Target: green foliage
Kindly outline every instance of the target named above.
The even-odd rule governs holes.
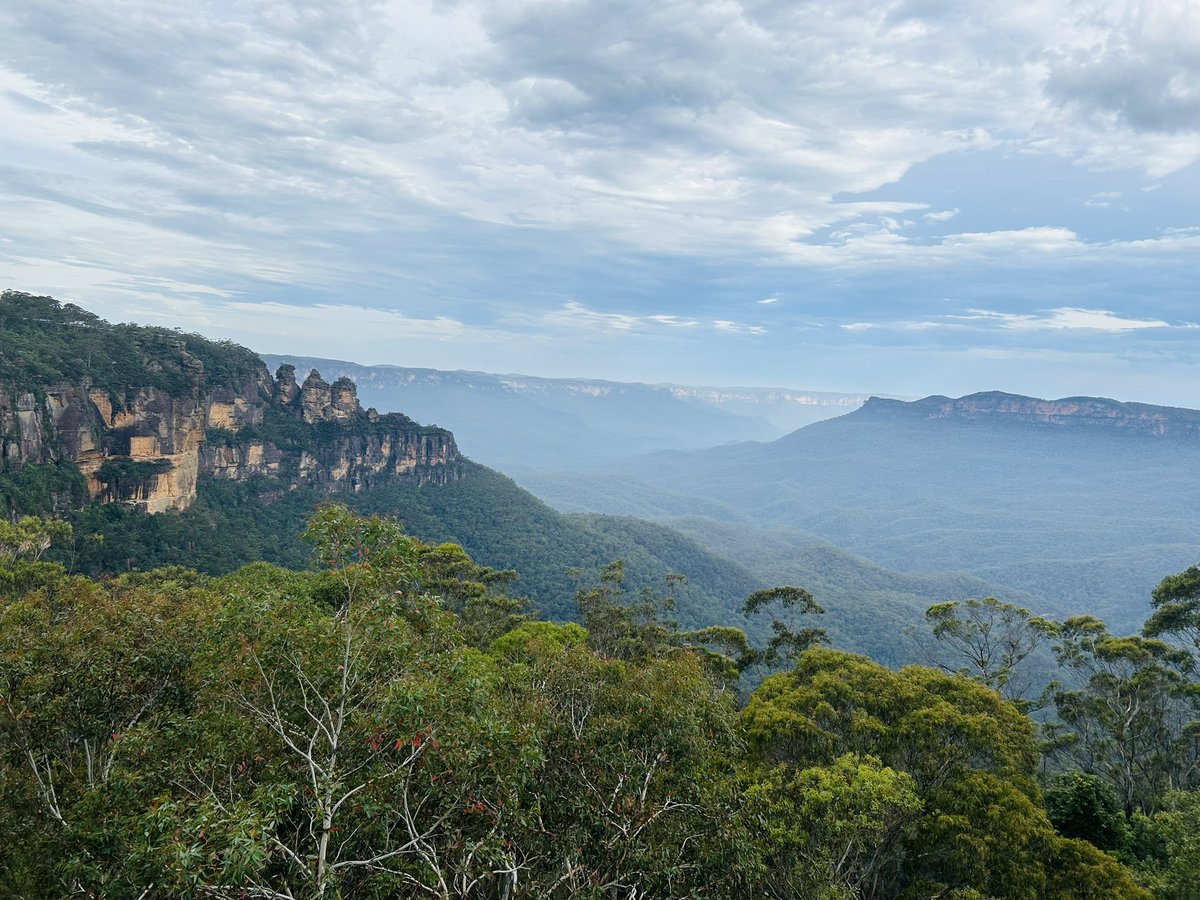
[[[462,546],[479,572],[467,580],[483,584],[493,596],[500,591],[530,600],[529,608],[508,612],[536,611],[540,616],[561,621],[576,617],[574,569],[598,571],[614,558],[627,559],[630,591],[659,587],[673,570],[688,573],[688,582],[677,586],[677,614],[682,627],[694,629],[740,621],[739,599],[763,585],[747,572],[662,527],[649,525],[625,535],[621,527],[601,528],[555,512],[500,474],[467,462],[464,479],[447,485],[381,484],[366,492],[333,497],[362,513],[400,517],[408,531],[428,544]],[[76,546],[64,548],[54,557],[81,573],[108,574],[164,565],[186,565],[217,576],[258,560],[299,569],[308,564],[308,551],[300,536],[304,519],[330,497],[308,488],[290,491],[279,481],[258,478],[243,483],[201,476],[196,504],[179,514],[149,515],[114,504],[92,504],[69,517],[78,535],[102,535],[102,541],[80,540]],[[452,560],[429,559],[431,579],[454,565]],[[470,599],[461,585],[450,601],[456,610]]]
[[[309,564],[310,552],[301,537],[304,520],[323,499],[310,489],[284,494],[279,486],[261,480],[243,483],[208,478],[201,481],[197,502],[185,512],[152,516],[120,504],[90,504],[68,518],[80,538],[74,546],[62,548],[54,557],[79,572],[100,575],[168,565],[185,565],[211,575],[225,574],[259,559],[292,568],[304,568]],[[273,503],[264,503],[258,496],[273,489],[283,495]],[[97,535],[101,540],[85,540],[88,535]]]
[[[591,648],[601,656],[643,662],[662,653],[665,648],[672,645],[678,624],[668,616],[677,604],[672,590],[681,583],[679,576],[668,576],[665,592],[646,587],[631,597],[625,591],[625,562],[617,559],[603,568],[593,586],[580,586],[575,597]]]
[[[122,498],[129,498],[145,496],[152,490],[159,475],[171,469],[170,460],[135,460],[125,457],[109,457],[96,472],[97,479],[104,484],[112,496]]]
[[[879,758],[884,764],[911,773],[922,792],[938,788],[977,768],[1008,778],[1029,796],[1037,793],[1032,778],[1037,759],[1031,722],[990,690],[970,680],[914,665],[894,672],[863,657],[816,646],[805,653],[794,670],[768,678],[753,694],[742,716],[750,747],[763,759],[796,764],[829,763],[846,751]]]
[[[466,479],[447,485],[392,484],[336,498],[361,512],[399,516],[410,533],[427,543],[463,549],[428,553],[425,562],[429,589],[444,596],[450,610],[478,619],[479,647],[531,610],[560,622],[579,615],[572,599],[577,583],[570,570],[597,571],[617,557],[628,561],[627,589],[633,594],[660,588],[673,570],[697,573],[702,580],[674,584],[680,626],[696,631],[729,622],[740,624],[737,600],[761,585],[748,574],[682,538],[658,539],[670,531],[653,525],[621,538],[621,530],[601,531],[554,512],[498,473],[467,463]],[[296,569],[308,564],[308,551],[300,535],[303,519],[330,497],[307,488],[291,491],[267,478],[243,482],[201,477],[197,502],[185,512],[167,515],[147,515],[116,504],[91,504],[71,517],[79,541],[56,552],[55,558],[79,572],[102,575],[164,565],[187,565],[216,576],[260,559]],[[473,575],[462,569],[456,553],[466,554]],[[500,595],[529,600],[526,605]]]
[[[1133,882],[1127,868],[1086,841],[1061,838],[1051,843],[1045,896],[1065,900],[1099,900],[1103,898],[1125,898],[1129,900],[1150,900],[1151,894],[1142,886]],[[1176,900],[1187,898],[1186,894],[1169,895]]]
[[[4,784],[0,836],[10,853],[0,854],[0,893],[18,896],[51,896],[84,892],[125,895],[123,833],[130,825],[131,806],[149,802],[136,773],[143,768],[142,739],[146,732],[169,726],[170,719],[189,707],[186,673],[203,637],[212,599],[202,584],[169,572],[159,576],[99,585],[77,578],[63,579],[0,606],[0,784]],[[170,759],[154,758],[154,766],[170,765]]]
[[[1053,874],[1064,852],[1043,809],[1034,778],[1038,756],[1032,723],[1014,706],[975,681],[912,665],[894,673],[862,657],[818,647],[805,652],[794,671],[770,677],[752,696],[740,719],[754,760],[769,771],[781,765],[792,771],[832,766],[847,753],[878,760],[880,765],[910,778],[921,809],[908,830],[898,829],[887,850],[899,863],[876,870],[879,896],[929,897],[942,895],[1008,897],[1046,896],[1051,883],[1072,883]],[[1114,888],[1106,897],[1143,897],[1121,866],[1087,854],[1070,858],[1080,880],[1100,879]],[[1060,891],[1051,896],[1093,896]]]
[[[131,325],[113,325],[71,304],[61,304],[53,298],[6,290],[0,296],[0,384],[16,391],[39,391],[52,384],[88,380],[95,386],[115,394],[152,386],[173,395],[189,394],[193,389],[248,383],[263,371],[262,363],[252,351],[228,341],[210,341],[200,336],[162,328]]]
[[[464,549],[455,544],[442,544],[435,547],[423,545],[420,551],[421,588],[439,597],[442,608],[458,615],[460,628],[467,639],[481,649],[490,646],[496,638],[512,630],[527,620],[525,598],[510,598],[502,592],[519,577],[514,570],[496,570],[489,567],[476,565]]]
[[[492,655],[507,659],[528,661],[534,658],[552,658],[562,655],[572,648],[582,647],[586,645],[588,635],[585,629],[576,623],[559,624],[547,622],[525,622],[491,642],[489,651]]]
[[[623,564],[611,563],[577,592],[586,625],[530,621],[501,593],[511,574],[479,565],[460,546],[423,543],[392,520],[329,504],[317,508],[304,531],[318,568],[299,572],[258,562],[216,579],[178,566],[91,582],[44,561],[56,542],[74,537],[63,523],[33,519],[0,525],[0,560],[45,568],[0,599],[0,847],[0,894],[19,896],[395,897],[706,898],[1146,898],[1125,867],[1090,843],[1056,834],[1038,791],[1035,726],[1017,707],[975,680],[918,666],[892,671],[861,657],[815,645],[760,686],[740,713],[730,684],[753,652],[743,632],[726,625],[684,631],[672,620],[672,587],[628,590]],[[1161,897],[1183,897],[1194,880],[1195,795],[1169,796],[1153,816],[1134,816],[1121,852]],[[1052,787],[1047,802],[1063,834],[1099,809],[1115,832],[1124,819],[1094,779]],[[751,594],[749,608],[819,609],[807,591],[791,587]],[[1063,629],[1075,660],[1097,654],[1102,629],[1083,621]],[[1083,825],[1089,839],[1102,842],[1102,827]]]
[[[1142,867],[1144,879],[1158,897],[1168,900],[1194,900],[1200,896],[1200,791],[1174,792],[1165,798],[1164,807],[1146,824],[1158,851],[1157,859],[1143,853],[1143,858],[1149,857],[1150,864]]]
[[[1121,801],[1109,783],[1098,776],[1073,771],[1056,779],[1045,791],[1046,812],[1058,833],[1067,838],[1080,838],[1103,850],[1124,850],[1129,843],[1129,824],[1121,807]]]
[[[52,562],[45,562],[44,557],[53,546],[70,540],[73,533],[70,524],[59,520],[31,516],[27,516],[15,521],[0,520],[0,595],[18,596],[39,586],[53,583],[65,574],[61,566]]]
[[[736,794],[730,772],[740,749],[731,694],[716,690],[699,658],[689,653],[673,653],[638,664],[595,655],[582,644],[578,626],[546,626],[530,623],[498,641],[493,650],[513,662],[504,670],[514,712],[520,720],[531,722],[539,734],[543,761],[531,774],[536,788],[528,801],[537,813],[541,839],[530,845],[555,877],[526,887],[528,896],[603,898],[614,896],[729,898],[750,881],[755,853],[748,835],[735,827]]]
[[[769,607],[777,605],[786,618],[773,620],[771,624],[772,636],[765,649],[757,658],[768,666],[774,666],[783,661],[796,662],[802,653],[810,647],[828,640],[827,630],[809,626],[797,631],[795,617],[801,614],[825,614],[824,610],[806,589],[796,586],[781,586],[756,591],[747,598],[742,607],[743,614],[750,616]]]
[[[318,564],[339,573],[348,588],[344,604],[352,604],[356,590],[401,590],[419,576],[420,543],[405,533],[398,522],[377,516],[358,516],[341,504],[328,504],[319,508],[309,519],[304,538],[316,546],[315,556]]]
[[[573,598],[577,584],[570,571],[598,572],[614,559],[625,559],[628,571],[627,588],[635,593],[644,588],[659,589],[673,571],[686,574],[689,582],[676,586],[677,614],[682,627],[695,628],[737,619],[736,600],[763,585],[747,572],[656,525],[629,530],[622,522],[604,524],[558,513],[497,472],[467,462],[462,479],[444,486],[421,486],[400,483],[379,487],[365,494],[346,499],[360,511],[398,515],[410,532],[431,543],[453,543],[464,547],[478,564],[502,570],[511,568],[520,574],[509,590],[530,599],[541,617],[562,621],[578,616]]]
[[[994,689],[1007,699],[1022,704],[1035,705],[1025,695],[1029,687],[1028,680],[1014,678],[1020,665],[1059,632],[1059,625],[1024,608],[989,597],[982,600],[949,601],[930,606],[925,615],[933,636],[945,649],[951,662],[942,666],[948,671],[959,671]]]
[[[683,631],[671,614],[676,606],[675,593],[686,581],[681,575],[668,575],[663,590],[645,586],[634,595],[625,590],[625,565],[622,559],[606,565],[592,585],[581,585],[576,592],[576,600],[585,629],[588,646],[600,656],[639,662],[681,651],[694,655],[721,684],[735,685],[743,672],[763,658],[764,654],[753,648],[745,632],[732,626],[718,625]],[[785,595],[803,588],[779,588]]]
[[[1193,660],[1187,651],[1158,639],[1137,636],[1116,637],[1095,617],[1085,616],[1066,620],[1055,648],[1061,665],[1074,678],[1075,688],[1056,693],[1055,702],[1060,718],[1075,731],[1077,741],[1066,749],[1080,770],[1102,776],[1114,786],[1126,814],[1154,811],[1159,797],[1170,788],[1191,785],[1200,751],[1200,736],[1195,725],[1197,692],[1189,677]]]
[[[15,521],[0,520],[0,567],[10,569],[19,562],[38,563],[54,543],[71,538],[72,529],[69,524],[60,520],[28,516]]]
[[[298,596],[286,576],[276,585],[262,573],[243,588],[235,578],[201,668],[207,673],[197,696],[197,723],[203,732],[230,735],[224,746],[201,752],[173,816],[158,825],[156,855],[166,863],[180,892],[261,890],[285,884],[300,897],[329,893],[386,896],[401,891],[432,891],[457,878],[497,885],[514,864],[503,831],[523,815],[518,792],[537,756],[529,731],[508,719],[494,692],[495,676],[486,660],[461,646],[450,618],[428,597],[409,589],[418,561],[416,543],[385,520],[354,518],[343,509],[329,508],[316,514],[308,530],[330,577],[316,582],[337,585],[333,608],[328,607],[324,591]],[[193,858],[186,850],[204,836],[215,804],[229,806],[226,796],[239,801],[253,826],[219,833],[215,851]],[[287,789],[284,803],[258,786],[264,778]],[[257,845],[242,855],[235,837],[244,830]],[[229,773],[215,792],[206,779],[213,773]]]
[[[0,468],[0,516],[9,517],[23,515],[46,515],[80,508],[88,499],[86,480],[76,465],[64,460],[59,460],[51,463],[28,465],[16,470]]]
[[[1147,637],[1173,637],[1189,645],[1200,661],[1200,567],[1192,566],[1185,571],[1165,578],[1152,593],[1153,613],[1144,625],[1144,632]]]
[[[1113,851],[1125,849],[1130,840],[1130,829],[1118,797],[1110,784],[1097,776],[1073,771],[1056,779],[1045,791],[1045,803],[1048,816],[1058,832],[1065,837],[1084,839],[1102,850]]]
[[[962,573],[913,574],[883,567],[804,532],[729,521],[691,518],[670,520],[671,528],[756,575],[759,587],[771,584],[803,584],[827,610],[821,621],[831,644],[866,655],[890,667],[928,660],[907,633],[922,621],[924,612],[932,603],[955,597],[982,596],[998,591],[996,586]],[[758,638],[766,639],[770,633],[748,622],[747,629]],[[695,578],[695,568],[680,568]]]
[[[729,767],[737,752],[732,697],[713,684],[699,656],[680,649],[636,664],[601,658],[586,649],[581,627],[526,622],[479,654],[447,606],[447,597],[475,595],[482,571],[454,549],[421,544],[392,521],[329,505],[312,516],[307,531],[322,569],[302,574],[258,563],[216,580],[179,568],[127,575],[103,583],[65,577],[0,605],[0,838],[16,850],[0,858],[0,893],[23,896],[327,896],[596,897],[641,890],[663,897],[728,897],[739,882],[746,838],[730,831],[736,795]],[[26,522],[31,539],[11,542],[21,553],[44,551],[39,522]]]
[[[747,791],[747,825],[764,834],[766,877],[771,896],[793,896],[825,900],[881,895],[887,885],[896,883],[904,857],[903,843],[919,815],[921,803],[910,775],[883,766],[879,760],[850,753],[837,758],[831,765],[797,769],[784,765],[765,770],[752,781]]]

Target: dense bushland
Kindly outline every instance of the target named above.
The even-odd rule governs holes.
[[[71,542],[68,525],[35,519],[0,524],[0,888],[8,896],[209,897],[744,897],[1073,898],[1192,897],[1199,870],[1192,654],[1200,571],[1165,581],[1146,637],[1114,638],[1093,618],[1056,624],[995,601],[943,605],[930,611],[942,666],[893,669],[823,645],[819,605],[799,587],[758,591],[746,608],[773,616],[770,644],[755,649],[736,628],[684,629],[673,620],[672,585],[628,591],[622,564],[611,564],[575,593],[580,625],[534,621],[503,591],[512,573],[478,566],[457,546],[423,543],[388,520],[329,505],[312,516],[306,532],[316,563],[303,571],[256,563],[216,578],[180,566],[94,579],[71,575],[46,556],[54,542]],[[1020,695],[1020,668],[1042,646],[1052,647],[1073,682],[1031,698]],[[1057,727],[1038,726],[1026,714],[1041,701],[1057,704]],[[746,699],[739,692],[743,672],[770,673]]]

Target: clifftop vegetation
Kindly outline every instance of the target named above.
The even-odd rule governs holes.
[[[117,393],[149,386],[174,395],[189,394],[193,389],[247,383],[266,371],[260,359],[251,351],[230,341],[214,341],[201,336],[170,329],[127,324],[112,324],[73,304],[63,304],[53,298],[8,290],[0,292],[0,333],[4,334],[5,352],[0,355],[0,386],[16,391],[29,391],[60,382],[79,382],[86,378],[95,387]]]

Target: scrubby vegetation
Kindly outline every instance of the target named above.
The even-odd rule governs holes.
[[[116,393],[150,386],[174,395],[188,394],[196,386],[207,388],[247,383],[262,370],[262,363],[254,352],[230,341],[213,341],[202,336],[165,328],[110,323],[71,303],[61,304],[54,298],[7,290],[0,293],[0,332],[4,337],[4,353],[0,355],[0,384],[17,390],[36,391],[47,385],[89,379],[94,387]]]

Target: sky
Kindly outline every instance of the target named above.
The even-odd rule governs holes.
[[[112,320],[160,324],[241,342],[259,351],[439,368],[712,385],[757,385],[910,395],[1005,390],[1045,397],[1095,395],[1200,408],[1200,4],[1193,1],[747,0],[550,0],[487,2],[215,0],[0,0],[0,286],[68,299]]]

